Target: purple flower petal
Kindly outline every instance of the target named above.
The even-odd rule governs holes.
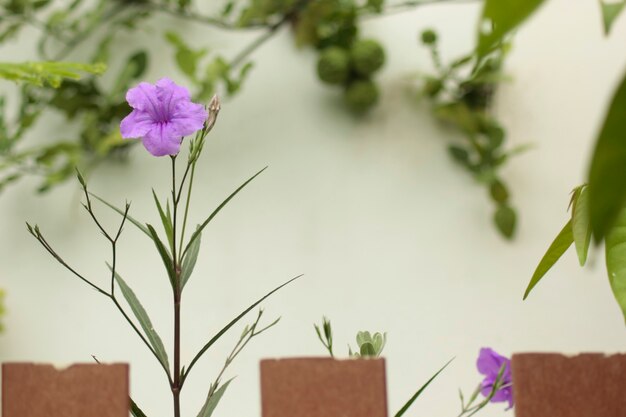
[[[155,86],[145,82],[141,82],[138,86],[129,89],[126,95],[126,99],[130,106],[135,109],[148,112],[155,121],[159,120],[161,113]]]
[[[481,348],[477,362],[477,367],[479,372],[484,375],[496,377],[498,374],[502,366],[508,359],[500,355],[491,348]]]
[[[144,146],[152,155],[157,156],[175,155],[179,152],[182,139],[173,129],[171,124],[164,123],[157,125],[142,138],[142,142]]]
[[[149,113],[139,110],[134,110],[120,122],[120,131],[123,138],[140,138],[149,132],[154,127],[154,122]]]
[[[186,88],[176,85],[171,79],[163,78],[154,85],[143,82],[127,91],[126,99],[133,110],[120,124],[120,131],[123,138],[141,138],[147,150],[155,156],[174,155],[179,152],[181,142],[183,137],[202,129],[208,116],[204,107],[191,101],[189,92]]]
[[[171,115],[171,122],[175,127],[180,136],[187,136],[203,128],[203,126],[208,116],[207,112],[203,106],[190,102],[179,102],[175,111]]]
[[[505,367],[500,380],[500,388],[496,391],[491,399],[491,402],[501,402],[508,401],[510,409],[513,405],[513,393],[511,385],[512,381],[511,373],[510,360],[489,348],[481,348],[477,362],[477,367],[480,373],[486,376],[481,384],[481,394],[486,397],[490,395],[494,385],[502,367]]]

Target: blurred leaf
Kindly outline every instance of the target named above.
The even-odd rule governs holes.
[[[608,232],[622,208],[626,197],[626,148],[626,95],[626,77],[624,77],[614,95],[596,143],[592,157],[588,183],[589,189],[589,207],[592,230],[596,242],[600,241]]]
[[[586,262],[591,239],[591,229],[589,221],[589,212],[588,191],[586,185],[578,188],[574,191],[572,202],[572,221],[573,237],[580,265],[583,266]]]
[[[479,55],[483,56],[498,45],[508,33],[512,31],[522,23],[543,4],[544,0],[485,0],[485,3],[479,25],[478,44],[477,51]]]
[[[169,370],[169,365],[168,356],[162,341],[160,337],[154,328],[147,313],[133,291],[115,270],[114,275],[115,279],[118,284],[123,295],[141,326],[148,340],[154,349],[159,359],[165,368]],[[110,270],[112,270],[111,266],[107,264]]]
[[[193,50],[187,45],[177,33],[168,30],[165,35],[166,39],[176,50],[175,59],[181,71],[191,79],[196,81],[196,73],[199,60],[205,56],[207,52],[207,49]]]
[[[626,0],[614,1],[600,0],[605,34],[608,35],[615,20],[620,14],[626,5]]]
[[[552,243],[537,266],[529,283],[526,289],[523,299],[526,299],[532,290],[543,277],[561,257],[571,245],[574,240],[571,219],[563,228]]]
[[[451,102],[449,103],[441,104],[434,108],[435,115],[441,120],[451,124],[469,134],[474,134],[479,130],[480,124],[480,120],[475,112],[472,111],[467,105],[462,102]]]
[[[87,64],[67,62],[28,62],[24,63],[0,63],[0,77],[12,81],[18,81],[40,86],[47,84],[55,88],[59,87],[64,79],[80,79],[82,73],[100,74],[104,72],[107,67],[103,64]]]
[[[213,393],[207,397],[206,401],[199,413],[197,417],[211,417],[212,414],[225,392],[232,379],[225,383],[220,387]]]
[[[201,244],[201,235],[200,233],[194,241],[189,250],[185,255],[182,262],[181,271],[181,290],[185,286],[191,275],[194,269],[196,263],[200,248]],[[199,224],[197,228],[200,228]]]
[[[376,356],[376,352],[374,347],[372,343],[368,342],[367,342],[360,344],[360,353],[361,357],[374,357]]]
[[[450,360],[439,370],[421,387],[417,391],[404,405],[395,415],[394,417],[400,417],[410,408],[413,403],[434,380],[453,360]]]
[[[516,225],[516,213],[513,208],[507,205],[499,205],[495,213],[494,217],[494,221],[498,229],[504,237],[509,239],[513,237],[515,231]]]
[[[144,51],[138,51],[129,57],[125,65],[121,70],[115,80],[114,86],[111,89],[110,95],[114,97],[118,95],[124,95],[133,81],[141,77],[145,72],[147,68],[149,60],[147,53]]]
[[[622,210],[617,218],[615,224],[606,236],[606,262],[607,270],[612,291],[621,309],[626,320],[626,210]]]

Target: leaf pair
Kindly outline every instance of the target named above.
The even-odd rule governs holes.
[[[538,265],[524,294],[524,300],[536,285],[560,258],[574,242],[580,265],[583,266],[586,262],[591,239],[592,227],[590,220],[590,209],[592,201],[592,187],[584,185],[574,190],[572,198],[572,217],[557,236],[550,246]],[[611,288],[626,320],[626,208],[622,208],[615,222],[608,232],[605,239],[605,251],[607,271]]]
[[[572,211],[571,218],[559,233],[550,246],[539,263],[534,272],[523,298],[526,299],[532,290],[549,270],[550,270],[573,243],[575,243],[576,248],[580,265],[582,266],[586,263],[591,236],[591,229],[589,217],[589,193],[587,185],[578,187],[573,191],[571,203]]]

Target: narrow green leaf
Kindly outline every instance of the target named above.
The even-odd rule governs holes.
[[[167,271],[172,287],[176,286],[176,277],[171,256],[168,252],[165,246],[158,236],[157,232],[151,224],[146,224],[151,238],[155,244],[156,247]]]
[[[596,242],[601,241],[612,225],[621,210],[626,198],[626,153],[626,142],[625,138],[626,126],[626,78],[625,75],[614,95],[596,143],[591,162],[588,185],[589,185],[589,208],[593,235]]]
[[[135,226],[149,237],[152,238],[152,237],[147,227],[129,215],[126,216],[128,221],[129,221]],[[111,204],[105,200],[91,192],[89,192],[89,195],[95,198],[102,203],[110,208],[115,211],[122,216],[124,216],[124,211]]]
[[[574,239],[571,220],[567,222],[567,223],[559,233],[548,249],[539,263],[526,289],[523,299],[526,299],[531,291],[537,284],[572,244]]]
[[[453,359],[451,359],[439,370],[421,387],[418,390],[405,404],[395,415],[394,417],[400,417],[410,408],[413,403],[422,393],[437,376],[451,363]]]
[[[588,191],[586,186],[583,186],[576,189],[573,196],[572,213],[572,223],[573,237],[580,265],[583,266],[586,262],[591,239],[591,229],[589,221],[589,212]]]
[[[225,383],[215,391],[212,395],[208,396],[204,405],[200,411],[197,417],[210,417],[224,394],[228,386],[232,380],[232,379]]]
[[[617,2],[608,2],[605,0],[600,0],[601,9],[602,13],[604,29],[606,35],[608,35],[615,20],[620,14],[626,5],[626,0],[622,0]]]
[[[192,367],[209,348],[216,342],[234,325],[249,312],[257,306],[266,299],[278,291],[292,282],[303,276],[302,274],[291,279],[277,287],[272,290],[256,301],[243,311],[226,325],[205,344],[202,349],[198,352],[189,365],[187,372],[186,376],[189,372]]]
[[[202,231],[216,215],[220,212],[222,208],[226,206],[231,199],[235,196],[253,180],[264,171],[268,168],[265,167],[251,177],[240,186],[223,201],[211,214],[197,229],[192,236],[186,247],[184,251],[185,255],[187,251],[189,251],[195,240],[198,238]]]
[[[485,0],[482,16],[479,22],[478,35],[478,46],[477,48],[479,55],[484,56],[501,42],[504,37],[520,25],[544,3],[544,0]]]
[[[181,269],[181,290],[185,286],[191,275],[194,269],[196,263],[200,248],[201,244],[201,235],[200,233],[194,241],[190,249],[185,255],[182,262]]]
[[[173,226],[170,220],[167,215],[163,209],[154,189],[152,189],[153,196],[167,237],[171,250],[173,251],[174,240],[173,231]],[[167,206],[169,213],[169,202]]]
[[[622,210],[618,217],[616,222],[607,235],[605,240],[606,262],[607,270],[612,291],[621,309],[626,320],[626,210]]]
[[[160,337],[154,328],[146,311],[136,296],[134,292],[127,284],[117,272],[114,273],[115,280],[118,284],[123,295],[142,328],[148,340],[154,349],[159,359],[164,366],[169,370],[169,365],[168,356],[162,341]],[[111,270],[111,265],[107,265]]]
[[[130,397],[130,410],[133,417],[147,417],[146,415]]]

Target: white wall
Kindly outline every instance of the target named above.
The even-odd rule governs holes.
[[[257,64],[240,97],[225,103],[198,173],[193,217],[198,220],[247,177],[265,165],[271,167],[218,217],[204,236],[202,256],[184,297],[184,360],[189,360],[202,343],[237,312],[268,289],[299,273],[307,276],[265,303],[268,318],[282,315],[280,325],[248,348],[227,375],[238,375],[218,409],[219,415],[259,416],[258,359],[265,357],[323,355],[312,326],[324,313],[333,319],[338,347],[351,343],[356,330],[388,331],[387,347],[390,412],[394,412],[439,366],[455,355],[456,361],[416,404],[409,415],[453,416],[458,413],[457,387],[469,392],[479,380],[474,363],[479,347],[491,346],[505,354],[526,351],[622,351],[626,340],[623,320],[608,286],[601,249],[594,252],[589,267],[581,270],[571,250],[525,303],[520,298],[537,261],[565,220],[569,191],[584,180],[593,139],[611,91],[625,68],[626,19],[619,20],[610,39],[602,36],[597,0],[551,0],[519,34],[507,67],[514,81],[500,89],[496,107],[507,128],[511,146],[532,142],[535,149],[511,161],[504,170],[522,215],[515,242],[505,243],[492,228],[486,192],[449,160],[444,145],[454,137],[434,121],[424,103],[416,105],[406,93],[406,76],[431,67],[425,50],[417,44],[417,34],[427,26],[439,29],[445,57],[453,57],[471,48],[477,5],[434,6],[366,22],[365,33],[383,40],[390,60],[382,75],[383,105],[362,121],[350,117],[339,108],[335,91],[321,86],[314,74],[315,54],[294,49],[289,33],[283,33],[254,55]],[[151,417],[171,415],[168,388],[153,360],[108,303],[53,262],[25,231],[24,220],[38,223],[51,242],[86,275],[103,284],[106,280],[107,246],[78,205],[77,185],[65,185],[44,196],[34,196],[32,180],[5,192],[0,199],[0,285],[8,290],[6,332],[0,338],[1,359],[14,361],[89,362],[92,354],[104,361],[131,362],[133,396]],[[89,185],[112,201],[133,200],[133,216],[158,222],[151,200],[150,186],[165,194],[170,161],[151,157],[137,147],[129,165],[109,165],[97,170]],[[139,294],[166,342],[171,339],[171,304],[167,280],[151,243],[129,226],[121,242],[120,271]],[[202,360],[183,395],[184,415],[196,415],[216,369],[240,332],[240,325]],[[251,36],[225,34],[193,26],[186,35],[230,55]],[[25,33],[18,45],[0,50],[0,60],[24,60],[35,33]],[[143,45],[176,21],[152,20],[153,31],[136,37],[121,36],[124,45]],[[31,141],[64,135],[62,119],[49,118]],[[167,60],[152,65],[148,81],[166,75],[183,81]],[[493,405],[482,415],[500,416],[505,406]],[[113,228],[117,219],[100,210]]]

